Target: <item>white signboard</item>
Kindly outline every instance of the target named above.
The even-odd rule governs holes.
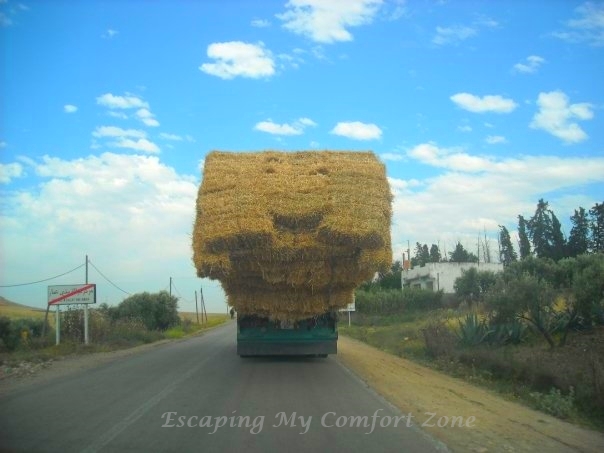
[[[353,296],[353,300],[352,302],[348,304],[346,308],[340,309],[340,311],[349,312],[354,311],[352,312],[356,311],[355,306],[355,299]]]
[[[77,304],[92,304],[96,303],[96,284],[83,284],[78,285],[62,285],[48,286],[48,305]]]

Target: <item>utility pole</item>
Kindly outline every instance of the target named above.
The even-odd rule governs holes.
[[[202,313],[202,319],[203,321],[205,315],[205,322],[207,326],[207,315],[204,298],[203,296],[202,287],[200,287],[200,302]]]
[[[195,294],[196,312],[197,323],[199,326],[199,318],[198,303],[197,292],[195,289]]]
[[[172,277],[170,277],[169,282],[169,293],[171,299],[172,293]]]

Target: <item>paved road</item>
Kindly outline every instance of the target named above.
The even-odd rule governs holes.
[[[367,387],[332,356],[327,359],[289,358],[238,358],[235,349],[235,324],[231,322],[202,336],[167,344],[90,369],[76,372],[34,388],[28,387],[0,400],[0,450],[36,452],[166,452],[170,451],[229,452],[283,452],[312,451],[351,452],[396,451],[421,452],[442,451],[444,447],[413,426],[396,410]]]

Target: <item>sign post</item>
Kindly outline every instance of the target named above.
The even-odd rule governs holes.
[[[62,285],[48,286],[48,305],[56,305],[56,344],[60,344],[60,305],[68,305],[81,304],[85,305],[84,316],[84,324],[85,343],[88,344],[88,305],[96,303],[96,284]]]
[[[342,311],[346,311],[348,314],[348,325],[350,328],[351,324],[351,314],[349,314],[353,311],[356,311],[356,305],[355,307],[356,301],[355,302],[355,297],[353,294],[353,299],[351,303],[348,304],[346,308],[342,309],[339,310]]]

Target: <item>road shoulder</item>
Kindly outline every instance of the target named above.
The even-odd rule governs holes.
[[[341,335],[338,344],[338,360],[357,375],[377,392],[405,413],[412,413],[417,424],[454,451],[493,452],[527,451],[586,452],[604,452],[604,434],[579,427],[504,399],[491,392],[393,355],[383,352],[364,343]]]

